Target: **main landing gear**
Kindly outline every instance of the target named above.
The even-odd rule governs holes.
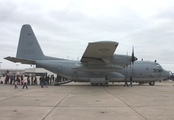
[[[155,81],[151,81],[150,80],[149,85],[154,86],[155,85]]]
[[[104,86],[106,84],[100,83],[91,83],[92,86],[96,86],[101,85],[99,86]]]

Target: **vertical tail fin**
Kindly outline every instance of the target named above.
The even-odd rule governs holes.
[[[32,60],[38,60],[43,58],[44,56],[44,55],[38,42],[32,29],[30,25],[26,24],[24,25],[23,25],[21,29],[19,41],[18,46],[16,57],[19,58],[27,59]]]

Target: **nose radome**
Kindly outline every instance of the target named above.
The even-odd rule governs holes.
[[[171,75],[169,71],[164,70],[163,75],[163,77],[168,78],[170,78]]]

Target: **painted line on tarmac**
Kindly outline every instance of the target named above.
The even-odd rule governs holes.
[[[115,97],[121,101],[127,106],[140,116],[145,120],[147,120],[143,115],[138,112],[128,104],[123,100],[119,97],[111,93],[107,90],[104,88],[103,88],[106,92]]]
[[[53,107],[46,115],[42,120],[45,120],[48,115],[61,103],[66,97],[67,99],[67,95],[68,97],[73,91],[76,87],[76,86],[66,95]]]

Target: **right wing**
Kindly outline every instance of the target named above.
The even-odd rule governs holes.
[[[97,42],[89,43],[81,59],[81,62],[88,62],[88,63],[92,61],[95,62],[100,61],[104,63],[110,63],[109,61],[110,59],[113,55],[119,43],[112,41],[99,41],[101,42]]]

